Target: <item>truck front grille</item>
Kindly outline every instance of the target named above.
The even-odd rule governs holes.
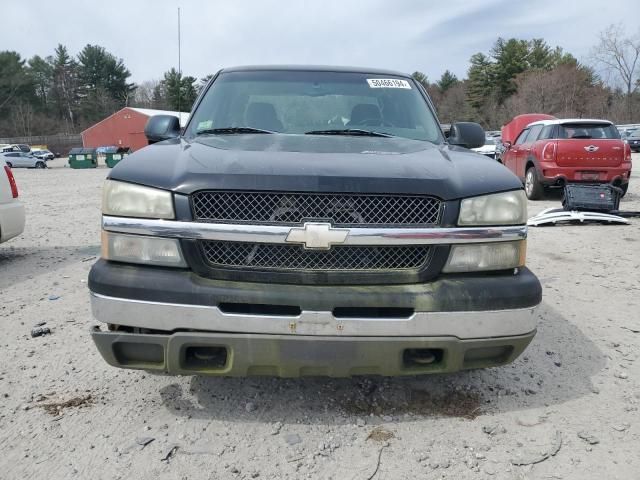
[[[249,192],[242,191],[199,191],[192,195],[191,202],[195,221],[232,223],[245,222],[281,225],[295,225],[310,220],[320,220],[329,222],[336,226],[419,226],[438,225],[441,216],[442,202],[438,199],[430,196],[332,193]]]
[[[256,244],[252,243],[208,241],[200,242],[205,259],[209,266],[215,268],[237,268],[266,271],[298,271],[302,272],[325,271],[351,271],[418,270],[424,267],[430,259],[430,247],[426,246],[335,246],[329,250],[307,250],[297,245]]]

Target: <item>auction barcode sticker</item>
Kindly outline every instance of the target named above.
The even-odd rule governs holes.
[[[411,89],[411,86],[408,81],[400,79],[378,79],[367,79],[370,88],[392,88]]]

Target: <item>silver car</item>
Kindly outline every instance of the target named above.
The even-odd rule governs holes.
[[[10,168],[47,168],[46,161],[36,157],[31,153],[26,153],[21,151],[19,152],[8,152],[0,154],[0,158],[2,158]]]
[[[55,158],[54,154],[50,151],[46,149],[41,149],[43,150],[37,149],[39,150],[33,150],[30,152],[34,155],[33,156],[46,161],[51,160]]]

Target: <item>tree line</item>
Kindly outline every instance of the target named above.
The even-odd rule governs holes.
[[[210,77],[199,80],[191,76],[184,76],[174,69],[167,71],[161,80],[136,84],[129,81],[131,74],[124,62],[101,46],[87,44],[77,55],[72,56],[64,45],[59,44],[51,55],[44,57],[36,55],[27,60],[15,51],[0,51],[0,137],[43,135],[62,133],[77,133],[110,115],[125,106],[134,106],[160,109],[189,111],[199,91]]]
[[[414,72],[413,77],[425,86],[436,105],[441,122],[446,123],[463,120],[480,122],[486,129],[496,129],[517,114],[534,112],[551,114],[559,117],[606,118],[618,123],[640,123],[640,33],[629,37],[621,26],[612,25],[599,34],[598,44],[593,47],[587,63],[582,63],[558,46],[552,47],[543,39],[524,40],[499,38],[488,52],[479,52],[471,56],[466,78],[460,79],[447,69],[437,81],[431,82],[422,72]],[[189,111],[198,94],[210,79],[211,75],[199,79],[182,73],[173,68],[163,74],[161,79],[144,81],[137,85],[129,81],[131,73],[122,60],[100,46],[88,44],[74,57],[64,45],[57,45],[52,55],[44,57],[36,55],[27,60],[15,51],[0,51],[0,137],[42,135],[60,133],[77,133],[125,106],[172,110]]]
[[[422,72],[414,72],[413,77],[425,86],[436,105],[441,123],[448,123],[462,120],[478,122],[488,129],[497,129],[516,115],[524,113],[546,113],[562,118],[605,118],[617,123],[640,123],[640,31],[634,36],[627,36],[621,25],[611,25],[600,33],[597,44],[592,48],[586,63],[582,63],[558,46],[552,47],[542,39],[524,40],[513,38],[508,39],[498,38],[489,52],[479,52],[471,56],[466,79],[459,79],[447,69],[437,82],[431,82]]]

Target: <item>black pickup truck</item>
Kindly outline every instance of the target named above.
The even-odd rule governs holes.
[[[536,335],[535,309],[542,299],[538,279],[525,266],[526,238],[526,201],[520,180],[500,164],[468,150],[484,143],[484,133],[477,123],[454,123],[445,139],[426,91],[408,75],[389,71],[354,68],[266,66],[222,69],[200,93],[184,130],[174,116],[151,117],[145,130],[151,145],[129,156],[111,171],[103,191],[102,258],[90,269],[89,282],[93,316],[104,325],[92,328],[92,337],[105,360],[113,366],[180,374],[305,376],[309,375],[346,376],[364,374],[409,375],[493,366],[512,362]]]

